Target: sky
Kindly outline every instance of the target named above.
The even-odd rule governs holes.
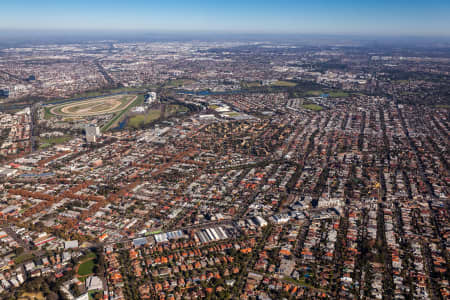
[[[450,36],[450,0],[429,0],[425,1],[409,0],[288,0],[274,0],[270,1],[258,0],[157,0],[4,0],[0,0],[1,17],[0,22],[0,30],[123,30],[189,32],[197,31],[239,33],[338,34],[397,35],[426,36]]]

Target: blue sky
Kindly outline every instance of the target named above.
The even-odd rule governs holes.
[[[224,0],[220,1],[194,0],[187,1],[163,0],[71,0],[0,0],[1,17],[0,22],[0,29],[28,29],[75,30],[133,30],[192,31],[213,31],[255,33],[299,33],[401,35],[450,35],[450,0],[437,0],[420,1],[414,0],[377,0],[352,1],[346,0],[315,0],[311,1],[295,0]]]

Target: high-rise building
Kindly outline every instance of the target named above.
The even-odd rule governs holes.
[[[86,141],[89,142],[96,142],[97,138],[101,136],[100,128],[97,126],[93,124],[89,124],[85,127],[86,137]]]

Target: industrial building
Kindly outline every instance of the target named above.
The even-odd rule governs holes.
[[[215,228],[209,228],[203,229],[197,232],[196,231],[196,236],[201,243],[206,243],[219,240],[226,239],[228,238],[228,236],[222,227],[217,227]]]

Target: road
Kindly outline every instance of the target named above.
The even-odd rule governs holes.
[[[31,251],[31,247],[28,243],[23,240],[16,234],[14,230],[11,229],[11,227],[8,226],[3,228],[3,230],[13,239],[24,249],[24,253],[30,253]]]
[[[28,81],[24,78],[18,77],[20,76],[15,75],[3,70],[0,70],[0,72],[5,74],[12,78],[13,78],[20,81],[24,83],[28,83]]]
[[[30,107],[30,121],[31,119],[30,128],[30,142],[31,152],[33,152],[37,150],[37,139],[39,135],[39,132],[37,132],[37,128],[36,124],[38,123],[38,112],[40,105],[41,104],[36,103]]]
[[[112,77],[108,74],[104,68],[97,59],[96,61],[95,59],[94,63],[96,66],[98,70],[103,76],[106,81],[112,86],[116,85]]]

